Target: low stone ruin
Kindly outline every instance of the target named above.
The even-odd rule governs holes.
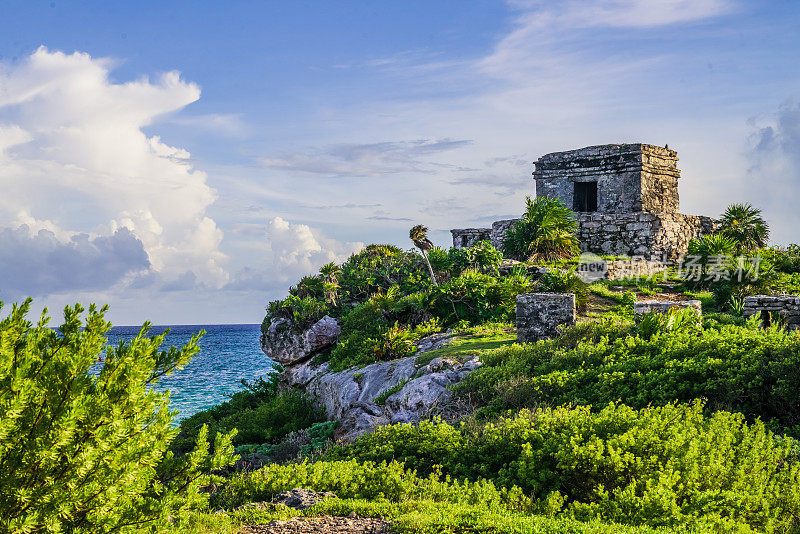
[[[781,295],[775,296],[763,295],[745,296],[743,306],[744,317],[750,317],[759,313],[762,319],[762,323],[765,327],[772,325],[773,315],[776,313],[784,318],[788,330],[792,331],[800,328],[800,297],[791,295]]]
[[[634,303],[634,315],[641,315],[651,313],[659,313],[664,314],[671,310],[678,310],[688,308],[694,309],[698,315],[702,315],[702,306],[701,301],[697,300],[673,301],[643,300],[645,301],[638,301]]]
[[[561,294],[549,293],[527,293],[516,296],[516,315],[517,339],[520,343],[536,341],[557,336],[561,327],[567,325],[574,325],[576,320],[576,302],[574,293]]]
[[[452,229],[451,232],[453,239],[454,246],[458,248],[468,248],[475,244],[476,242],[484,240],[491,240],[491,236],[492,232],[490,228],[466,228],[462,229]]]

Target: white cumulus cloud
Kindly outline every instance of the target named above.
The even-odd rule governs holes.
[[[33,230],[46,230],[48,244],[54,239],[74,249],[73,237],[86,234],[90,240],[118,235],[133,236],[141,243],[152,268],[167,275],[191,271],[205,284],[219,287],[229,278],[223,266],[226,259],[219,249],[223,233],[206,213],[217,194],[208,184],[206,173],[193,168],[188,151],[165,143],[157,136],[147,136],[142,130],[163,115],[176,112],[200,97],[200,87],[183,80],[177,72],[167,72],[155,80],[144,78],[119,84],[108,78],[113,62],[80,53],[53,52],[42,47],[20,64],[0,65],[0,190],[0,228],[16,228],[23,223]],[[46,295],[49,289],[40,283],[36,288]],[[57,267],[45,262],[37,268],[46,269]],[[50,289],[65,290],[63,283]]]
[[[320,231],[303,224],[294,224],[280,217],[274,217],[262,228],[262,238],[257,241],[261,246],[253,251],[254,264],[260,267],[249,267],[242,270],[227,287],[234,290],[260,289],[285,290],[288,283],[294,283],[302,276],[315,273],[323,264],[330,262],[341,263],[352,254],[361,250],[365,244],[361,242],[341,242],[326,236]]]

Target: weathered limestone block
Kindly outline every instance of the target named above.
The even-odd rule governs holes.
[[[651,277],[663,272],[666,268],[662,262],[648,260],[641,257],[635,257],[628,260],[614,260],[606,262],[606,279],[613,280],[636,277],[647,278]]]
[[[503,251],[503,244],[505,240],[507,230],[511,228],[518,219],[510,219],[506,220],[497,221],[492,224],[491,235],[491,241],[493,246],[497,249]]]
[[[744,302],[743,311],[746,318],[762,312],[776,313],[782,316],[785,320],[788,330],[792,331],[800,329],[800,297],[791,295],[756,295],[744,297]]]
[[[634,315],[640,315],[650,313],[659,313],[664,314],[671,310],[676,310],[690,308],[695,310],[698,315],[702,315],[702,306],[701,301],[697,300],[677,301],[668,301],[646,300],[644,301],[638,301],[634,303]]]
[[[574,325],[576,317],[575,295],[571,293],[567,294],[541,293],[518,294],[516,301],[516,313],[517,341],[522,342],[531,342],[559,335],[559,328],[566,325]]]

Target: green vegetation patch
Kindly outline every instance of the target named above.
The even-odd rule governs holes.
[[[465,424],[456,427],[440,422],[424,422],[417,426],[407,424],[382,427],[352,444],[329,451],[329,457],[358,459],[363,470],[398,460],[425,477],[419,486],[398,475],[388,499],[415,498],[417,489],[446,495],[442,480],[468,480],[462,483],[455,504],[471,504],[478,492],[482,501],[498,503],[494,510],[520,511],[588,522],[597,521],[720,532],[796,532],[800,526],[800,467],[797,441],[774,437],[760,421],[748,425],[741,414],[720,411],[705,417],[702,403],[636,409],[612,403],[596,413],[588,407],[525,410],[481,427]],[[370,489],[378,483],[370,479]]]
[[[219,433],[225,433],[236,429],[237,433],[233,439],[234,445],[254,444],[267,445],[258,450],[264,452],[269,450],[269,445],[275,444],[291,432],[307,428],[314,424],[325,420],[324,414],[308,396],[298,390],[278,391],[277,382],[277,371],[265,379],[261,378],[252,382],[243,381],[244,390],[233,394],[229,400],[217,406],[199,412],[181,421],[179,434],[172,444],[173,449],[179,452],[185,451],[197,438],[200,429],[206,427],[212,439]]]

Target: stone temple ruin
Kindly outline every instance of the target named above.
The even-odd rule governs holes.
[[[582,252],[642,257],[648,260],[673,262],[686,252],[689,240],[713,232],[717,222],[709,217],[685,215],[679,212],[678,182],[680,177],[676,152],[667,148],[644,144],[613,144],[596,146],[544,155],[535,162],[536,195],[559,199],[576,212],[579,243]],[[494,222],[491,228],[451,229],[454,247],[465,248],[480,240],[490,240],[496,248],[501,248],[507,229],[514,223],[514,219]]]

